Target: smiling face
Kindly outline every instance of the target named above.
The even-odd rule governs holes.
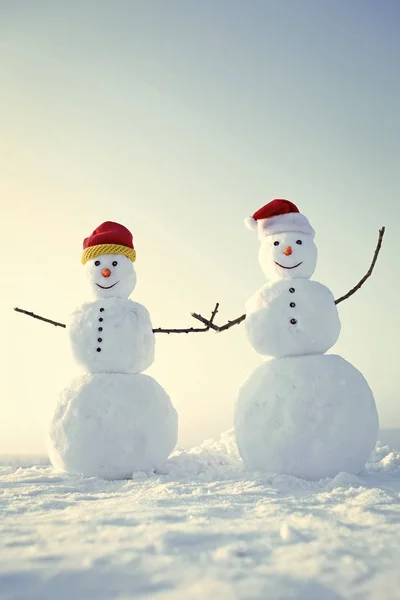
[[[293,232],[283,233],[265,236],[261,242],[259,253],[259,262],[264,273],[269,280],[300,278],[310,278],[315,270],[317,259],[317,249],[315,244],[311,235]]]
[[[85,267],[92,291],[97,299],[114,297],[124,299],[128,298],[136,286],[136,275],[132,261],[124,255],[116,254],[105,254],[87,261]]]

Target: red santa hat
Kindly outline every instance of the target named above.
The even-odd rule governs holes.
[[[114,222],[106,221],[96,228],[90,236],[84,239],[83,246],[83,252],[81,261],[83,265],[89,260],[101,255],[108,254],[119,254],[124,255],[134,262],[136,258],[136,252],[134,248],[132,233],[124,226]]]
[[[260,239],[266,236],[287,232],[296,232],[310,235],[314,238],[315,232],[308,220],[304,215],[300,213],[296,205],[289,201],[284,199],[274,199],[254,213],[253,216],[245,218],[245,225],[252,230],[258,229],[258,235]]]

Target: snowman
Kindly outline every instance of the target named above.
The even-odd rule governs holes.
[[[94,300],[81,305],[72,315],[68,329],[73,354],[86,373],[73,380],[60,396],[50,424],[47,441],[50,460],[55,468],[71,474],[100,477],[106,479],[121,479],[131,477],[134,471],[149,471],[162,465],[176,445],[177,437],[178,417],[169,397],[162,387],[151,377],[141,373],[153,363],[155,341],[149,314],[145,307],[128,299],[136,284],[136,275],[133,264],[137,256],[130,231],[119,223],[105,222],[84,240],[82,259]]]
[[[362,470],[376,444],[379,424],[374,397],[364,377],[355,367],[338,355],[325,353],[338,341],[341,327],[333,295],[327,287],[310,279],[316,267],[317,249],[314,240],[315,233],[308,220],[293,203],[276,198],[245,221],[250,228],[257,229],[260,243],[259,262],[268,282],[247,302],[245,326],[250,345],[266,359],[248,377],[240,388],[235,408],[235,429],[239,451],[246,467],[251,470],[291,475],[310,480],[332,477],[342,471],[357,474]]]

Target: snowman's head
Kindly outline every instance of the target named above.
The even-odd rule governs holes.
[[[116,297],[115,298],[125,299],[129,297],[136,285],[137,278],[132,261],[124,255],[116,254],[105,254],[96,257],[87,261],[85,264],[86,273],[89,281],[92,293],[96,299]]]
[[[269,280],[300,278],[310,278],[315,270],[317,259],[317,249],[314,242],[315,233],[308,220],[298,209],[294,204],[289,201],[281,199],[274,199],[245,220],[246,225],[251,229],[257,229],[260,242],[259,260],[262,270]]]
[[[317,259],[317,248],[311,235],[294,232],[284,232],[282,233],[265,236],[261,241],[259,252],[259,261],[262,269],[265,275],[269,280],[303,278],[310,278],[315,270]]]
[[[97,298],[128,298],[136,286],[136,275],[133,264],[136,258],[136,252],[134,248],[132,234],[127,228],[117,223],[107,221],[94,230],[92,234],[84,240],[83,247],[82,262],[85,266],[93,294]]]

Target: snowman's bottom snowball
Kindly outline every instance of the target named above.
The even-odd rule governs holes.
[[[169,397],[161,386],[151,377],[141,374],[92,374],[77,378],[62,393],[51,421],[48,437],[48,449],[50,459],[54,467],[70,474],[100,477],[106,479],[121,479],[131,477],[134,471],[146,471],[159,467],[164,463],[177,443],[178,417]]]
[[[315,355],[271,360],[263,363],[252,372],[240,389],[235,411],[235,428],[239,452],[247,468],[252,470],[293,475],[305,479],[316,480],[326,477],[332,477],[342,471],[357,474],[361,471],[374,448],[377,440],[379,424],[374,397],[363,375],[349,363],[338,355]]]

